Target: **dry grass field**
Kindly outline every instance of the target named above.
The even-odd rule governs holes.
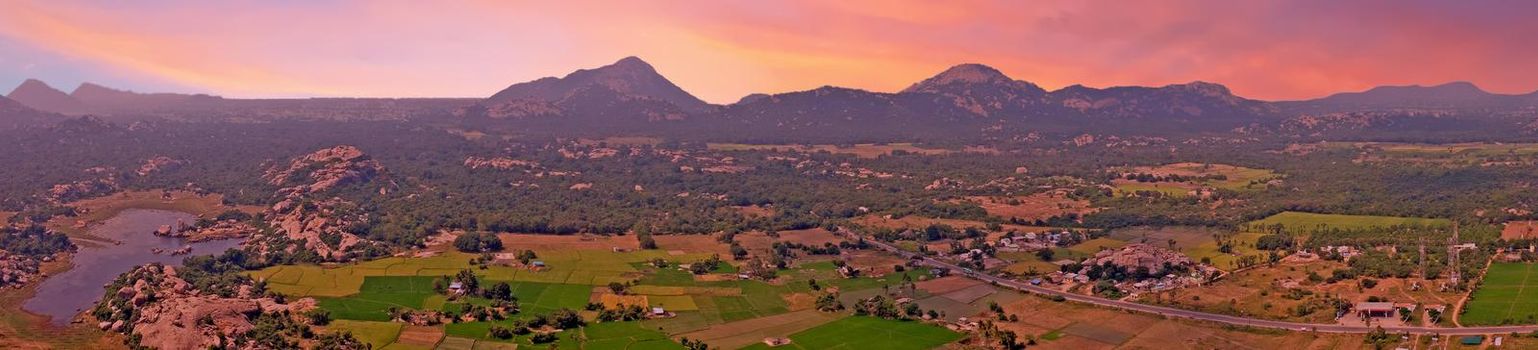
[[[44,224],[51,229],[75,237],[86,237],[90,227],[129,209],[151,209],[183,212],[201,216],[212,216],[231,209],[235,209],[253,213],[259,212],[261,208],[251,207],[233,207],[224,205],[222,196],[217,194],[201,196],[191,192],[173,191],[170,199],[163,198],[161,191],[137,191],[133,192],[122,192],[100,197],[76,201],[69,204],[82,213],[75,217],[58,216]]]
[[[735,349],[761,342],[765,337],[787,337],[792,334],[830,322],[839,318],[841,314],[828,313],[815,310],[802,310],[777,315],[713,325],[700,330],[677,335],[681,337],[702,340],[714,347],[719,347],[723,349]]]
[[[995,322],[1000,328],[1038,339],[1038,345],[1032,349],[1268,349],[1282,350],[1303,349],[1371,349],[1358,335],[1317,334],[1260,330],[1249,331],[1184,320],[1164,319],[1156,316],[1137,314],[1070,303],[1058,303],[1035,297],[1026,297],[1004,305],[1005,313],[1020,315],[1020,322]]]
[[[1453,292],[1439,292],[1433,283],[1414,277],[1406,279],[1393,278],[1375,279],[1376,285],[1371,288],[1361,288],[1358,279],[1340,281],[1335,283],[1309,282],[1307,277],[1310,272],[1329,277],[1331,271],[1346,267],[1343,263],[1328,261],[1313,261],[1296,263],[1283,263],[1276,266],[1262,266],[1234,273],[1213,283],[1199,287],[1143,296],[1143,301],[1211,312],[1262,318],[1307,322],[1333,322],[1333,311],[1320,309],[1306,316],[1298,316],[1292,313],[1294,308],[1307,302],[1314,296],[1332,295],[1350,301],[1364,301],[1369,297],[1381,297],[1397,303],[1420,303],[1426,305],[1451,305],[1459,300],[1460,294]],[[1290,290],[1282,285],[1282,281],[1294,281],[1299,289],[1309,291],[1312,295],[1297,299],[1286,297]]]
[[[559,250],[611,250],[615,248],[621,248],[629,250],[639,249],[639,244],[633,235],[617,236],[591,235],[584,234],[568,235],[525,234],[515,233],[502,233],[497,236],[502,240],[505,246],[520,250],[550,251]]]
[[[1024,196],[1003,197],[987,196],[970,196],[962,199],[976,204],[983,208],[989,215],[1005,218],[1019,218],[1025,220],[1041,220],[1070,213],[1082,215],[1092,213],[1096,210],[1087,201],[1070,199],[1059,193],[1049,192],[1045,192]]]

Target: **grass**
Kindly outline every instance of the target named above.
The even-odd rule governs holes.
[[[1253,227],[1282,225],[1286,231],[1297,234],[1308,234],[1316,230],[1328,228],[1345,230],[1354,229],[1363,229],[1377,227],[1387,227],[1403,225],[1430,227],[1446,227],[1451,226],[1451,221],[1447,219],[1416,218],[1383,216],[1331,214],[1324,214],[1288,211],[1273,215],[1269,217],[1249,223]]]
[[[470,266],[469,262],[475,255],[457,252],[447,252],[436,256],[422,258],[394,257],[333,267],[313,265],[283,265],[247,273],[254,278],[266,280],[271,290],[293,296],[342,297],[358,293],[366,277],[373,276],[436,276],[451,275]],[[505,281],[587,285],[605,285],[611,282],[630,282],[641,275],[633,264],[659,258],[676,262],[687,262],[705,259],[710,255],[702,253],[673,256],[664,251],[648,250],[618,253],[609,251],[581,250],[577,251],[537,251],[538,256],[550,266],[546,270],[535,271],[503,266],[492,266],[486,269],[474,269],[475,273],[485,279]]]
[[[1092,255],[1104,249],[1114,249],[1122,247],[1128,244],[1127,242],[1115,239],[1104,237],[1084,241],[1068,248],[1071,251],[1087,255]],[[1059,258],[1054,257],[1055,260]]]
[[[1125,181],[1119,181],[1116,185],[1118,192],[1125,193],[1140,191],[1148,191],[1161,192],[1168,196],[1180,197],[1188,195],[1189,191],[1197,188],[1208,187],[1239,191],[1264,189],[1264,181],[1280,176],[1271,170],[1250,168],[1220,164],[1186,163],[1176,163],[1152,167],[1141,167],[1133,169],[1136,173],[1175,174],[1190,176],[1207,175],[1223,175],[1226,179],[1219,180],[1215,179],[1183,182],[1159,182],[1145,183]]]
[[[792,343],[779,348],[794,349],[864,349],[915,350],[935,348],[961,339],[962,335],[939,326],[913,321],[900,321],[861,316],[851,316],[790,335]],[[746,349],[770,349],[762,343],[743,348]]]
[[[1538,282],[1533,263],[1494,263],[1489,267],[1482,284],[1470,297],[1465,307],[1465,312],[1458,317],[1461,324],[1470,325],[1530,324],[1538,322]]]
[[[362,341],[371,345],[375,348],[382,348],[390,344],[395,342],[404,324],[400,323],[345,320],[336,320],[326,326],[327,331],[334,332],[350,332],[357,338]]]

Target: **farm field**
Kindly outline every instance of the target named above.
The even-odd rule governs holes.
[[[393,257],[360,263],[337,266],[299,265],[277,266],[248,273],[251,277],[266,281],[270,289],[293,296],[341,297],[358,293],[366,276],[437,276],[452,275],[467,267],[474,255],[450,251],[428,257]],[[486,269],[478,269],[474,272],[483,278],[501,281],[588,285],[604,285],[610,282],[630,282],[641,276],[632,264],[659,258],[677,263],[693,262],[708,258],[710,254],[702,253],[674,255],[666,251],[656,250],[635,251],[619,253],[605,250],[536,250],[540,260],[545,262],[549,268],[537,271],[505,266],[491,266]]]
[[[1052,217],[1070,214],[1084,215],[1095,211],[1088,201],[1068,199],[1064,194],[1051,192],[1045,192],[1024,196],[1003,197],[999,196],[969,196],[961,200],[977,204],[984,209],[989,215],[1004,218],[1017,218],[1025,220],[1044,220]]]
[[[809,153],[824,152],[854,155],[861,158],[875,158],[882,155],[891,155],[894,151],[899,151],[916,154],[931,155],[938,155],[952,153],[956,151],[944,149],[923,148],[910,143],[866,144],[855,144],[847,147],[836,145],[790,145],[756,144],[708,143],[708,149],[718,151],[761,151]]]
[[[1438,219],[1380,216],[1331,214],[1324,214],[1288,211],[1276,214],[1263,219],[1251,222],[1247,225],[1253,228],[1276,225],[1282,225],[1286,231],[1296,234],[1307,234],[1321,228],[1348,229],[1361,229],[1375,227],[1387,227],[1399,225],[1408,225],[1428,227],[1447,227],[1451,225],[1451,221],[1446,219]]]
[[[850,316],[788,336],[792,343],[778,348],[791,349],[813,349],[858,348],[904,350],[931,349],[960,339],[962,335],[953,331],[933,325],[915,321],[898,321],[858,316]],[[770,349],[767,345],[760,343],[743,349]],[[861,335],[854,338],[853,334]]]
[[[1465,307],[1465,311],[1459,318],[1460,323],[1467,325],[1529,324],[1538,322],[1538,272],[1533,263],[1495,263],[1490,265],[1482,284],[1470,297]]]
[[[1376,282],[1372,288],[1363,288],[1357,279],[1349,279],[1331,283],[1309,281],[1307,277],[1310,273],[1327,276],[1334,270],[1345,268],[1345,264],[1333,261],[1318,260],[1306,262],[1284,262],[1274,266],[1260,266],[1231,274],[1223,279],[1206,285],[1168,292],[1142,295],[1141,302],[1216,313],[1268,319],[1320,323],[1332,323],[1335,315],[1326,308],[1328,301],[1316,298],[1327,295],[1349,300],[1364,300],[1370,297],[1380,297],[1399,303],[1419,303],[1425,306],[1449,305],[1457,302],[1461,296],[1458,292],[1427,288],[1429,283],[1416,277],[1406,278],[1373,278]],[[1304,315],[1295,314],[1297,308],[1311,303],[1314,310]],[[1308,292],[1303,294],[1293,295],[1292,288]],[[1284,287],[1284,282],[1292,287]]]
[[[1374,349],[1370,344],[1365,344],[1360,335],[1315,334],[1261,331],[1250,331],[1206,323],[1160,317],[1101,308],[1072,303],[1053,302],[1043,298],[1027,297],[1007,303],[1001,303],[1006,313],[1021,316],[1018,322],[994,322],[1001,329],[1015,331],[1021,338],[1036,337],[1038,344],[1031,349],[1247,349],[1273,350],[1310,349]],[[981,318],[992,317],[985,315],[977,315]]]
[[[1271,170],[1250,168],[1221,164],[1183,163],[1175,163],[1158,166],[1130,168],[1127,172],[1150,174],[1161,176],[1175,175],[1196,177],[1201,176],[1219,176],[1223,178],[1175,182],[1170,181],[1152,182],[1141,182],[1123,179],[1113,180],[1113,184],[1121,194],[1142,191],[1160,192],[1170,196],[1186,196],[1189,191],[1207,187],[1240,191],[1264,189],[1265,182],[1280,176]]]

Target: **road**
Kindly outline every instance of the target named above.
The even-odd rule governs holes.
[[[1301,323],[1258,319],[1157,306],[1071,293],[1035,286],[1028,283],[1002,278],[983,273],[962,273],[968,277],[1025,292],[1051,296],[1062,296],[1068,300],[1112,308],[1142,312],[1164,316],[1214,322],[1231,325],[1297,331],[1310,331],[1336,333],[1367,333],[1373,331],[1378,326],[1355,326]],[[1523,333],[1538,331],[1538,324],[1518,326],[1463,327],[1383,327],[1387,332],[1394,333],[1464,335]],[[953,271],[967,271],[959,266],[932,258],[902,251],[889,244],[866,238],[866,242],[908,259],[919,258],[926,264],[931,266],[947,268]]]

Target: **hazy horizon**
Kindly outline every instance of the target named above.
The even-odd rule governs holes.
[[[1534,3],[1513,2],[1467,7],[1431,2],[1359,3],[1182,1],[1147,5],[1092,1],[1020,4],[987,2],[936,5],[919,2],[842,3],[792,2],[758,3],[521,3],[473,2],[425,5],[389,2],[338,2],[237,5],[171,1],[128,4],[10,2],[0,19],[0,89],[7,90],[32,77],[68,92],[83,81],[142,92],[205,93],[238,98],[293,97],[484,97],[512,84],[604,65],[626,56],[639,56],[683,89],[711,103],[730,103],[748,94],[799,91],[829,85],[891,93],[960,63],[982,63],[1050,90],[1076,84],[1096,87],[1155,86],[1202,80],[1227,85],[1238,95],[1263,100],[1306,99],[1388,85],[1433,85],[1466,80],[1494,93],[1525,94],[1538,89],[1538,48],[1520,43],[1538,28],[1530,19],[1538,10]]]

